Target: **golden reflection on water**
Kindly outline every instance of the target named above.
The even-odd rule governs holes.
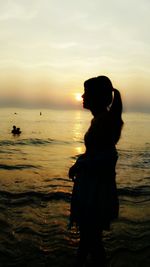
[[[83,125],[82,127],[81,112],[79,111],[78,110],[75,114],[75,122],[73,126],[73,140],[76,141],[81,141],[83,137],[82,135],[82,131]]]
[[[39,115],[39,110],[17,110],[17,115],[14,115],[14,110],[12,109],[1,111],[1,136],[0,134],[1,153],[0,158],[2,167],[0,171],[0,177],[5,177],[5,184],[8,179],[11,184],[19,179],[26,181],[31,178],[32,182],[32,186],[37,186],[37,182],[38,180],[40,185],[44,179],[51,177],[67,177],[69,167],[74,163],[77,155],[84,153],[85,149],[84,143],[83,141],[84,135],[88,128],[92,117],[89,112],[78,111],[62,111],[42,110],[42,116]],[[145,156],[150,147],[149,140],[149,133],[150,127],[148,114],[123,114],[124,125],[121,138],[117,146],[119,153],[119,159],[117,165],[117,181],[123,183],[130,185],[129,183],[140,181],[140,180],[144,172],[145,177],[148,176],[148,169],[143,169],[145,163],[141,162]],[[14,123],[22,129],[22,135],[15,137],[11,135],[11,128]],[[138,163],[141,168],[134,174],[136,166],[132,166]],[[136,153],[140,150],[143,154]],[[125,171],[128,165],[127,173]],[[17,186],[17,181],[14,185]]]
[[[82,145],[83,146],[79,146],[75,147],[76,154],[80,154],[84,153],[84,146]]]

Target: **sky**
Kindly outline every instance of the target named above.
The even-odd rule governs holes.
[[[149,32],[150,26],[150,0],[101,0],[0,0],[0,107],[13,105],[20,106],[35,107],[58,108],[80,108],[81,102],[77,101],[75,97],[77,93],[83,94],[83,82],[89,78],[100,75],[107,75],[111,80],[114,87],[120,90],[123,100],[125,110],[130,111],[143,111],[150,112],[150,36]]]

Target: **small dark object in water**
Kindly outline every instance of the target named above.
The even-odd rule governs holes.
[[[17,135],[21,134],[20,128],[16,128],[16,126],[14,125],[12,130],[11,133],[15,135],[17,134]]]

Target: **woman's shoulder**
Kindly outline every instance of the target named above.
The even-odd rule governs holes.
[[[92,119],[91,124],[92,127],[99,127],[97,128],[102,127],[105,125],[109,125],[111,119],[110,116],[109,112],[106,112],[102,113]]]

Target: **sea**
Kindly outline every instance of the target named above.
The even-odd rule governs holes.
[[[33,266],[40,267],[71,267],[73,265],[77,250],[79,239],[79,232],[75,229],[69,230],[68,227],[71,195],[73,183],[68,177],[68,172],[69,168],[75,161],[78,156],[85,151],[83,139],[84,135],[90,124],[92,117],[89,111],[81,110],[65,110],[6,108],[1,108],[0,111],[0,267],[10,266],[21,267],[29,267]],[[120,206],[119,218],[112,223],[110,231],[103,232],[103,240],[107,255],[108,266],[113,267],[150,267],[150,114],[142,113],[131,113],[125,112],[123,115],[124,124],[121,138],[117,146],[119,157],[116,169],[117,175],[116,177]],[[14,124],[21,129],[21,135],[13,135],[11,131]]]

